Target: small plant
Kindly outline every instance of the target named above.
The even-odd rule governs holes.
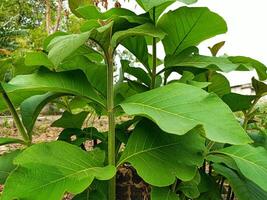
[[[5,184],[2,200],[20,199],[31,200],[60,200],[66,192],[75,195],[74,199],[103,199],[116,200],[116,171],[126,163],[135,169],[140,177],[151,186],[151,200],[173,199],[218,200],[224,198],[230,200],[236,197],[241,200],[267,200],[267,151],[252,139],[246,131],[253,119],[255,111],[255,106],[259,99],[267,93],[267,85],[253,78],[253,85],[257,95],[248,96],[231,93],[230,83],[221,72],[256,70],[261,81],[267,79],[266,66],[259,62],[248,57],[216,56],[224,43],[219,43],[210,48],[212,56],[200,55],[196,45],[205,40],[227,31],[227,25],[221,16],[203,7],[181,7],[163,14],[164,10],[175,1],[171,0],[152,1],[138,0],[138,4],[144,9],[145,13],[140,15],[124,8],[114,8],[102,13],[93,5],[78,6],[74,14],[86,20],[79,34],[71,34],[59,32],[49,36],[44,42],[44,52],[30,52],[25,59],[25,64],[36,71],[32,74],[16,76],[10,82],[1,84],[1,92],[3,97],[0,101],[1,111],[8,107],[23,139],[1,138],[0,144],[19,143],[26,145],[24,150],[8,153],[0,158],[0,167],[11,173],[7,176],[1,176],[1,183]],[[65,99],[65,110],[61,117],[51,125],[64,128],[56,142],[32,144],[32,131],[36,120],[43,107],[59,97]],[[135,67],[132,60],[121,60],[120,77],[114,81],[114,55],[118,46],[122,46],[132,53],[141,64]],[[88,105],[97,116],[108,116],[108,131],[101,131],[92,126],[82,127],[88,115]],[[157,58],[158,51],[157,45],[161,41],[166,55],[164,61]],[[244,119],[241,127],[232,112],[244,112]],[[93,149],[87,152],[85,142],[89,140],[94,142]],[[169,75],[174,72],[180,74],[181,78],[169,81]],[[77,110],[77,105],[81,108],[79,113],[72,113],[72,106]],[[180,2],[191,4],[197,0],[180,0]],[[115,119],[124,115],[128,116],[119,122]],[[148,50],[148,45],[152,45],[152,55]],[[20,108],[21,119],[15,109]]]

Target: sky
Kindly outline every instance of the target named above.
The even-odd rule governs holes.
[[[222,16],[228,24],[228,32],[223,35],[217,36],[202,43],[199,47],[202,54],[206,55],[210,55],[209,51],[207,47],[222,41],[226,41],[225,45],[220,52],[221,55],[225,54],[233,56],[237,56],[238,55],[251,57],[267,65],[267,0],[200,0],[195,4],[190,6],[206,7]],[[255,72],[231,72],[226,75],[232,85],[248,84],[253,76],[257,76]],[[142,10],[136,5],[135,1],[131,0],[128,2],[122,4],[129,9],[134,10],[138,13],[142,13]],[[168,8],[172,10],[184,4],[178,2]],[[164,57],[164,55],[158,55],[160,58]]]

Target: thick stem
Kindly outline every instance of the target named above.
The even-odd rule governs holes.
[[[15,109],[11,101],[8,96],[4,91],[2,94],[3,98],[11,113],[17,128],[18,128],[19,132],[23,138],[23,139],[27,145],[30,145],[31,143],[31,139],[28,134],[27,134],[25,129],[18,115],[18,114]]]
[[[157,42],[155,37],[153,37],[152,51],[152,55],[153,63],[152,70],[151,85],[151,89],[155,88],[156,81],[157,71],[156,73],[157,63]],[[155,6],[153,9],[153,21],[155,25],[156,23],[156,21],[155,12],[156,14],[155,10]]]
[[[108,67],[107,76],[107,108],[109,128],[108,133],[108,164],[111,165],[115,166],[115,139],[115,126],[114,105],[114,86],[113,65],[113,54],[111,50],[106,54],[107,63]],[[115,200],[116,198],[116,176],[109,181],[109,200]]]

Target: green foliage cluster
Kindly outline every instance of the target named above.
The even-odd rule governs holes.
[[[5,186],[1,199],[6,200],[16,199],[35,200],[60,200],[66,192],[76,195],[74,199],[103,199],[116,200],[116,170],[126,162],[135,168],[139,176],[152,187],[151,200],[167,199],[172,200],[220,200],[225,192],[228,200],[236,197],[241,200],[263,200],[267,198],[267,148],[250,134],[249,128],[253,123],[256,103],[267,94],[267,85],[260,81],[267,79],[266,66],[251,58],[239,56],[228,56],[218,57],[217,54],[224,43],[219,43],[210,48],[212,56],[201,55],[196,46],[205,40],[227,31],[227,25],[222,17],[204,7],[192,7],[184,6],[172,11],[162,14],[175,0],[159,0],[155,1],[137,0],[138,4],[144,9],[144,14],[138,15],[128,9],[114,8],[102,13],[96,6],[90,5],[77,6],[75,13],[85,20],[78,33],[57,32],[45,38],[42,51],[28,53],[24,61],[23,74],[16,76],[8,82],[1,82],[0,111],[10,109],[22,138],[0,138],[0,144],[20,143],[25,145],[25,149],[0,156],[0,172],[0,180]],[[33,128],[39,114],[45,105],[57,98],[71,96],[67,101],[68,106],[60,119],[52,125],[64,128],[56,142],[32,144]],[[249,96],[232,93],[229,82],[222,72],[255,70],[260,80],[253,79],[252,84],[257,94]],[[108,115],[108,131],[102,132],[91,126],[87,127],[82,126],[88,114],[82,107],[90,106],[98,116]],[[114,55],[118,46],[122,46],[132,53],[140,63],[139,67],[134,66],[131,60],[121,60],[120,76],[114,81]],[[166,55],[163,61],[157,58],[157,42],[162,42]],[[96,141],[93,150],[87,152],[84,143],[89,140]],[[126,114],[133,117],[117,124],[115,118]],[[241,125],[236,119],[234,113],[242,111],[244,115]],[[176,80],[170,80],[169,75],[174,72],[182,76]],[[197,0],[179,0],[187,5],[193,3]],[[74,113],[72,107],[79,108],[81,112]],[[152,55],[148,50],[148,45],[152,45]],[[21,112],[21,120],[18,114],[17,107]]]

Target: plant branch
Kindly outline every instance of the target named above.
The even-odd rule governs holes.
[[[156,78],[157,74],[156,70],[157,66],[157,42],[155,37],[153,37],[152,51],[152,55],[153,63],[152,70],[151,85],[151,89],[155,88]],[[156,19],[155,15],[156,13],[155,9],[157,8],[153,7],[153,21],[155,26],[156,24]]]
[[[113,65],[113,50],[111,49],[110,48],[106,54],[107,72],[107,103],[108,123],[108,164],[111,165],[115,166],[116,162],[115,159],[116,158],[115,153],[115,126],[114,105],[114,86]],[[116,176],[109,181],[109,200],[115,200],[116,198]]]
[[[19,132],[23,138],[25,142],[28,146],[31,144],[31,139],[27,133],[18,115],[18,114],[13,105],[7,94],[4,92],[2,92],[2,94],[3,98],[6,103],[6,104],[8,107],[12,115],[17,128],[18,128]]]

